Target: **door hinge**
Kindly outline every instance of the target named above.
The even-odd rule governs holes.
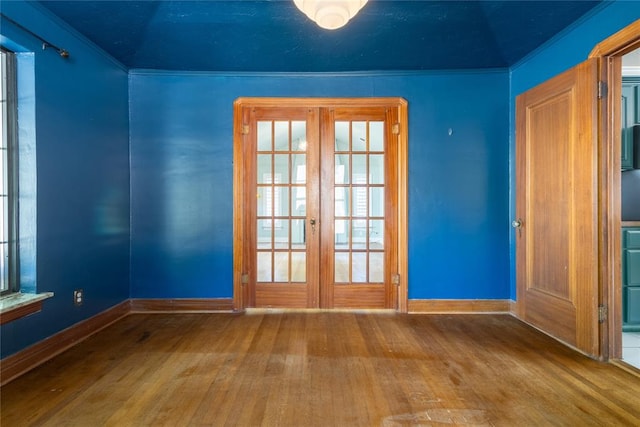
[[[398,123],[394,123],[391,128],[392,134],[397,135],[400,133],[400,124]]]
[[[602,99],[606,97],[607,95],[607,83],[604,81],[598,81],[598,99]]]
[[[244,135],[248,135],[249,133],[249,125],[243,124],[242,127],[242,134]]]
[[[392,284],[396,286],[399,286],[400,282],[400,276],[398,273],[394,273],[396,274],[393,274],[391,280],[392,280]]]
[[[249,283],[249,275],[247,273],[243,273],[241,277],[241,281],[242,285],[245,285]]]
[[[599,323],[604,323],[607,319],[608,311],[606,306],[604,305],[599,305],[598,308],[598,319]]]

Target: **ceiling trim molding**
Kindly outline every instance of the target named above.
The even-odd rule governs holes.
[[[194,71],[172,70],[140,69],[129,69],[129,75],[184,75],[220,77],[288,77],[292,78],[299,77],[307,78],[320,77],[374,77],[407,76],[442,75],[463,74],[502,74],[510,72],[508,67],[503,68],[452,69],[432,70],[400,70],[386,71],[382,70],[376,71],[355,71],[333,72],[246,72],[240,71],[236,72],[222,71]]]

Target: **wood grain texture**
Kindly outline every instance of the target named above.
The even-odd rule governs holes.
[[[13,379],[43,363],[96,333],[129,314],[130,306],[128,300],[91,318],[70,327],[17,353],[3,358],[0,362],[0,384],[5,384]]]
[[[339,301],[334,301],[333,277],[333,196],[333,159],[320,159],[320,151],[308,150],[307,179],[307,219],[319,220],[320,234],[309,236],[307,256],[307,290],[306,303],[299,306],[308,308],[342,306],[353,306],[360,300],[365,302],[363,308],[382,306],[406,311],[408,294],[408,264],[407,203],[408,125],[407,102],[401,98],[238,98],[234,104],[234,309],[239,310],[249,307],[291,307],[294,302],[302,300],[297,286],[292,288],[293,296],[284,295],[284,302],[277,301],[282,283],[277,288],[278,294],[268,295],[269,287],[258,288],[256,277],[256,257],[251,248],[255,247],[255,183],[254,147],[256,120],[281,120],[297,114],[299,120],[306,120],[308,145],[319,150],[323,137],[330,153],[334,146],[332,119],[357,120],[375,119],[388,121],[386,141],[393,141],[392,152],[386,153],[387,173],[385,194],[391,194],[385,210],[388,216],[385,221],[386,235],[385,292],[363,296],[343,295],[345,291],[356,287],[342,289]],[[391,274],[400,274],[399,286],[392,285]],[[248,283],[243,286],[240,281],[243,273],[248,274]],[[401,132],[394,134],[390,129],[397,123]],[[371,304],[373,297],[381,298],[383,303]],[[320,243],[319,235],[329,236]]]
[[[411,299],[408,303],[408,311],[411,313],[507,313],[511,312],[511,305],[512,301],[508,300],[425,300]]]
[[[621,256],[621,158],[622,154],[621,141],[621,130],[622,62],[621,57],[599,59],[600,80],[607,82],[608,88],[606,96],[600,102],[599,123],[599,221],[601,225],[599,236],[600,303],[608,309],[608,321],[600,323],[600,346],[602,359],[620,359],[622,355],[622,279]]]
[[[256,307],[268,308],[272,307],[279,308],[294,308],[307,307],[308,299],[308,291],[309,285],[305,284],[291,284],[269,283],[265,284],[261,283],[257,283],[254,288],[255,302]]]
[[[399,166],[399,145],[402,141],[399,136],[400,128],[408,123],[400,124],[398,108],[387,108],[386,113],[386,149],[386,186],[387,190],[385,209],[385,230],[387,246],[384,265],[385,269],[385,282],[391,285],[385,287],[385,308],[398,308],[398,287],[393,281],[394,275],[399,275],[399,265],[400,261],[398,245],[401,241],[398,213],[398,206],[400,185],[399,180],[400,176],[398,172]],[[398,133],[394,132],[394,128],[398,128]]]
[[[596,58],[615,55],[620,56],[632,51],[640,47],[640,19],[639,19],[596,45],[589,55],[589,58]]]
[[[599,246],[598,129],[598,113],[597,94],[598,62],[592,58],[516,97],[516,217],[522,220],[522,227],[516,231],[517,316],[544,331],[592,356],[600,357],[600,333],[598,321],[599,281]]]
[[[0,314],[0,325],[11,322],[12,321],[38,312],[42,310],[42,301],[35,301],[37,302],[30,303],[5,312],[5,313]]]
[[[407,101],[402,98],[396,97],[339,98],[319,98],[314,97],[304,98],[263,97],[262,97],[240,97],[235,102],[239,105],[264,108],[278,108],[282,107],[293,108],[300,107],[304,108],[312,106],[324,108],[362,107],[364,98],[366,102],[367,107],[386,107],[392,104],[397,104],[403,106],[407,106]]]
[[[361,100],[362,106],[339,107],[323,109],[325,120],[321,129],[321,136],[323,149],[321,189],[323,212],[321,221],[328,227],[320,229],[327,238],[322,241],[321,251],[323,258],[320,269],[326,273],[320,278],[320,295],[325,295],[323,308],[397,308],[397,288],[392,282],[392,275],[398,272],[398,222],[396,214],[398,183],[397,168],[397,136],[391,130],[398,121],[398,103],[390,101],[386,107],[370,106],[367,98]],[[360,282],[355,279],[357,274],[353,263],[340,263],[334,256],[339,253],[336,249],[334,238],[335,232],[334,226],[336,218],[350,218],[351,222],[357,220],[355,211],[347,212],[347,216],[336,217],[335,204],[335,188],[342,188],[335,183],[334,158],[336,141],[335,130],[335,122],[342,121],[380,121],[385,123],[384,148],[384,213],[384,262],[379,267],[384,273],[383,284],[367,283],[365,278]],[[368,220],[372,215],[369,209],[366,209],[361,219]],[[351,146],[348,150],[353,156],[358,154]],[[355,252],[350,250],[341,254],[354,256]],[[370,273],[377,268],[368,266]],[[371,189],[371,185],[367,179],[367,186]],[[355,205],[355,195],[351,203]],[[341,283],[353,281],[348,285]]]
[[[318,285],[322,284],[333,283],[335,275],[335,259],[333,255],[333,249],[334,243],[328,239],[321,239],[319,252],[320,262]],[[325,199],[320,202],[320,219],[322,223],[326,218],[328,223],[324,225],[325,232],[332,236],[335,234],[335,224],[331,219],[334,213],[335,194],[330,193],[325,195]],[[335,139],[335,128],[333,124],[335,119],[335,110],[321,107],[320,112],[320,137],[318,140],[320,146],[322,139]],[[320,302],[319,307],[328,308],[332,308],[334,299],[334,287],[324,285],[319,293]],[[326,182],[333,183],[335,178],[334,173],[334,166],[326,162],[321,162],[320,167],[320,182]]]
[[[397,210],[398,232],[398,267],[399,281],[397,295],[397,310],[402,313],[408,312],[408,236],[408,104],[405,102],[399,104],[398,111],[398,120],[401,125],[399,131],[397,142],[397,156],[398,190],[397,194],[398,200]]]
[[[357,284],[339,285],[337,284],[333,286],[333,308],[350,308],[377,309],[394,308],[387,305],[386,296],[388,287],[396,288],[393,286],[387,286],[380,284]]]
[[[600,257],[599,255],[601,304],[608,308],[608,320],[600,326],[600,338],[601,358],[606,359],[619,359],[622,354],[621,334],[622,316],[621,294],[622,282],[621,276],[620,205],[620,196],[621,122],[621,112],[622,56],[640,47],[640,19],[599,43],[590,53],[589,58],[597,58],[599,63],[599,79],[606,83],[608,89],[600,102],[599,117],[599,193],[599,222],[601,226],[599,233]]]
[[[321,154],[320,139],[320,134],[314,130],[320,127],[320,117],[321,113],[319,108],[308,108],[307,123],[307,208],[308,221],[313,218],[321,221],[321,192],[320,185],[321,163],[320,158]],[[320,306],[320,271],[321,267],[320,260],[320,232],[307,235],[307,277],[309,289],[307,295],[306,307],[315,308]],[[320,221],[317,228],[321,229],[323,225]]]
[[[242,284],[242,275],[245,261],[243,239],[245,234],[244,227],[245,215],[244,210],[245,202],[243,189],[244,187],[244,167],[243,162],[245,161],[244,150],[246,135],[243,134],[243,124],[249,120],[244,114],[241,102],[235,101],[233,105],[234,116],[233,121],[234,130],[233,131],[233,243],[233,304],[235,310],[243,310],[246,303],[245,288]]]
[[[233,300],[230,298],[196,298],[192,299],[130,299],[131,312],[135,313],[152,312],[207,312],[232,311],[234,308]]]
[[[178,425],[241,426],[350,426],[471,425],[522,426],[559,425],[574,426],[639,425],[640,377],[609,364],[588,359],[508,315],[420,315],[329,312],[288,314],[135,314],[127,317],[38,368],[4,386],[0,397],[2,426],[174,426]]]

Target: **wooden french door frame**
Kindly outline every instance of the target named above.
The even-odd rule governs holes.
[[[597,44],[588,57],[597,58],[599,62],[599,80],[604,83],[603,87],[607,89],[603,95],[604,101],[600,103],[599,122],[599,207],[599,263],[600,269],[599,304],[605,308],[606,319],[600,323],[600,360],[618,359],[622,358],[622,287],[621,264],[621,136],[619,131],[621,124],[622,56],[632,51],[640,48],[640,19]]]
[[[396,178],[397,201],[393,209],[397,224],[396,251],[393,255],[397,261],[397,277],[394,277],[393,295],[388,296],[396,309],[400,312],[407,312],[408,302],[408,279],[407,194],[408,168],[407,135],[408,121],[407,102],[401,98],[238,98],[234,103],[234,241],[234,275],[233,294],[234,310],[242,311],[253,303],[247,280],[246,266],[250,255],[247,241],[253,231],[247,225],[247,207],[255,195],[246,194],[246,183],[255,177],[245,171],[246,159],[252,154],[244,142],[249,131],[247,127],[248,122],[247,111],[252,108],[307,108],[330,109],[385,108],[393,111],[393,116],[397,122],[393,123],[397,146],[396,151],[397,155],[391,168]]]

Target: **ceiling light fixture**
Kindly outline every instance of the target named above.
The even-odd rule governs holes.
[[[320,27],[325,29],[332,30],[343,27],[349,20],[355,16],[362,7],[366,4],[368,0],[293,0],[296,6]]]

